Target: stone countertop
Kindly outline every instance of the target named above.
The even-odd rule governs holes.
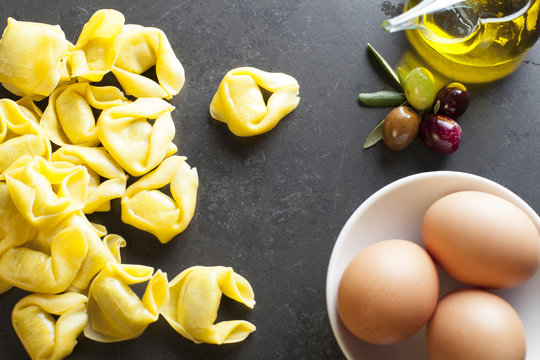
[[[162,318],[150,325],[139,339],[110,344],[96,343],[81,336],[70,359],[339,359],[343,357],[331,330],[326,310],[325,289],[327,266],[334,243],[346,220],[363,201],[380,188],[407,175],[434,170],[456,170],[484,176],[511,189],[538,212],[540,208],[539,178],[540,174],[540,47],[535,45],[516,73],[495,83],[471,86],[471,105],[460,121],[464,133],[460,149],[450,156],[434,154],[418,138],[406,151],[393,152],[381,144],[363,151],[362,142],[376,124],[385,117],[387,109],[367,109],[357,102],[358,93],[394,88],[365,48],[369,41],[393,64],[398,64],[403,54],[410,49],[404,35],[383,33],[380,23],[403,7],[399,1],[334,0],[260,1],[225,0],[183,1],[97,0],[41,2],[26,0],[12,1],[0,0],[0,23],[4,27],[8,16],[21,20],[59,24],[70,41],[75,42],[84,23],[100,8],[114,8],[125,14],[126,22],[163,29],[186,71],[186,83],[181,93],[172,99],[178,154],[187,156],[189,164],[198,168],[200,180],[196,213],[188,229],[166,245],[120,221],[119,202],[114,202],[112,214],[95,216],[91,219],[105,224],[110,232],[123,235],[127,241],[122,262],[149,265],[167,272],[170,279],[191,265],[228,265],[252,283],[257,303],[252,311],[224,298],[219,319],[246,319],[258,327],[243,343],[219,346],[193,344],[172,330]],[[238,66],[253,66],[267,71],[289,73],[300,82],[300,105],[269,133],[251,138],[237,138],[224,125],[210,118],[208,106],[225,72]],[[23,293],[16,289],[0,296],[0,359],[26,359],[26,353],[11,327],[10,310]]]

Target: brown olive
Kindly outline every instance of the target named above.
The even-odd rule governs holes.
[[[419,118],[416,112],[412,108],[405,106],[399,106],[391,111],[386,117],[382,125],[382,138],[387,147],[393,150],[402,150],[412,143],[417,135],[419,127]]]

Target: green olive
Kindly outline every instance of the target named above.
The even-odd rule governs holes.
[[[393,150],[402,150],[411,144],[417,136],[419,127],[419,118],[416,112],[411,108],[407,106],[399,106],[391,111],[384,120],[382,126],[382,138],[387,147]]]
[[[412,70],[408,73],[404,81],[404,88],[406,97],[410,105],[418,111],[424,110],[432,106],[436,95],[435,81],[431,72],[427,69],[423,67],[419,67]]]

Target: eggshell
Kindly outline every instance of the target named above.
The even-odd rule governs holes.
[[[524,360],[526,352],[526,335],[522,322],[517,313],[510,304],[500,297],[485,290],[473,289],[462,289],[446,295],[441,299],[435,311],[426,328],[426,344],[430,360]]]
[[[534,223],[525,212],[511,202],[491,194],[475,191],[463,191],[446,195],[432,204],[425,214],[422,225],[422,236],[426,248],[440,266],[456,279],[467,284],[489,288],[509,288],[518,286],[530,278],[537,270],[540,257],[540,236]]]
[[[434,263],[424,249],[417,244],[407,240],[386,240],[367,247],[354,257],[342,275],[338,290],[338,311],[343,322],[348,330],[360,339],[373,344],[393,344],[405,339],[414,334],[425,325],[435,308],[438,297],[439,283],[437,271]]]

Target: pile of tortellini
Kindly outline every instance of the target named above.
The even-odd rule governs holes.
[[[147,266],[121,263],[120,251],[127,243],[120,235],[107,233],[105,226],[89,222],[86,214],[111,210],[111,200],[121,198],[121,221],[153,234],[163,244],[183,231],[192,219],[195,209],[198,184],[197,171],[186,163],[186,157],[175,155],[177,148],[173,142],[175,128],[171,115],[174,107],[165,101],[178,93],[184,84],[184,70],[164,34],[160,29],[124,24],[124,16],[116,10],[98,10],[85,25],[75,45],[67,41],[60,26],[18,21],[10,18],[0,43],[0,81],[5,88],[21,98],[17,101],[0,99],[0,293],[14,286],[31,293],[18,302],[12,312],[13,327],[32,359],[62,359],[71,353],[80,334],[99,342],[115,342],[135,338],[162,315],[174,330],[193,342],[220,344],[241,341],[256,329],[250,322],[235,320],[215,323],[221,296],[225,295],[252,308],[255,304],[253,291],[248,281],[228,267],[193,267],[186,269],[169,282],[165,273]],[[109,71],[114,75],[123,89],[98,84]],[[140,298],[129,286],[146,282],[145,294]],[[46,99],[49,103],[43,113],[34,101]],[[156,82],[143,74],[155,66]],[[127,187],[128,175],[139,178]],[[162,192],[167,187],[172,197]]]

